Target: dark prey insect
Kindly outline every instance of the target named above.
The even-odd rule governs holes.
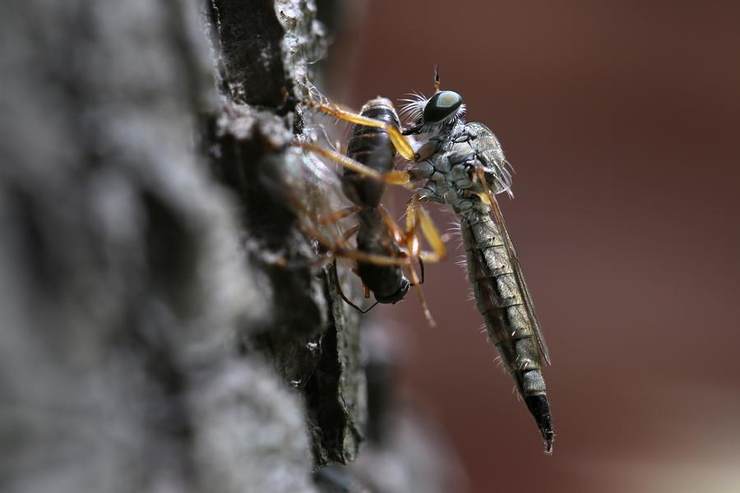
[[[357,217],[358,221],[357,244],[358,249],[379,254],[385,253],[394,256],[400,256],[401,252],[384,217],[384,213],[380,208],[380,201],[386,186],[382,181],[372,180],[357,172],[350,169],[342,168],[342,183],[345,194],[351,201],[360,207]],[[374,128],[356,124],[352,130],[352,135],[347,145],[347,156],[381,173],[385,173],[392,170],[396,153],[387,133],[381,128]],[[400,265],[379,265],[367,262],[357,262],[357,272],[365,287],[371,291],[378,303],[395,303],[401,300],[409,290],[410,284]],[[361,115],[379,120],[400,127],[400,122],[393,106],[387,99],[379,98],[365,104],[361,110]]]
[[[401,135],[396,128],[386,122],[364,117],[330,104],[312,104],[320,111],[353,123],[384,129],[398,152],[411,163],[408,179],[419,184],[414,194],[418,200],[438,202],[449,205],[460,221],[468,268],[468,276],[473,288],[477,307],[484,319],[489,338],[493,342],[543,436],[546,451],[551,453],[554,434],[546,387],[542,372],[543,364],[549,364],[549,354],[540,330],[533,303],[495,195],[511,191],[511,171],[498,141],[489,128],[480,123],[464,121],[465,108],[462,97],[456,91],[439,91],[439,80],[435,70],[435,94],[428,98],[417,96],[403,109],[413,122]],[[355,162],[346,164],[367,176],[390,182],[403,182],[398,176],[388,174],[379,176],[377,172]],[[408,139],[408,135],[417,135],[418,142]]]
[[[403,299],[411,286],[415,286],[425,315],[431,326],[435,324],[419,287],[423,278],[423,261],[437,262],[446,255],[446,249],[439,233],[426,212],[416,200],[409,202],[406,213],[406,229],[402,230],[380,203],[386,188],[385,181],[370,178],[364,173],[345,166],[341,175],[342,188],[345,195],[355,206],[337,211],[331,220],[353,216],[357,218],[356,233],[357,251],[375,257],[368,260],[357,259],[355,270],[367,290],[372,292],[377,303],[396,303]],[[394,172],[396,152],[387,131],[382,128],[354,125],[347,146],[347,156],[313,144],[303,143],[301,147],[345,165],[347,161],[357,162],[381,176]],[[388,123],[398,130],[400,123],[392,103],[384,98],[377,98],[366,102],[361,111],[361,115]],[[419,227],[435,251],[429,252],[420,250],[418,234]],[[346,302],[364,313],[374,306],[363,310],[342,294]],[[422,275],[421,280],[412,264],[414,260],[420,264]],[[379,257],[398,260],[396,262],[378,262]],[[398,176],[406,176],[406,172],[398,172]]]

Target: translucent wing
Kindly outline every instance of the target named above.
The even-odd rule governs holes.
[[[479,182],[483,187],[482,198],[489,204],[494,221],[500,229],[505,248],[509,257],[517,285],[521,291],[526,311],[535,335],[542,358],[550,365],[550,356],[542,335],[532,299],[522,273],[522,270],[501,211],[495,196],[496,193],[505,191],[510,193],[511,179],[510,168],[505,158],[500,144],[490,129],[483,124],[472,122],[465,125],[469,138],[468,143],[474,150],[479,163],[476,168],[476,174]]]
[[[502,213],[494,195],[489,193],[491,212],[494,220],[497,224],[502,234],[503,239],[513,270],[516,281],[522,293],[525,307],[533,329],[541,355],[548,364],[550,364],[550,358],[549,351],[544,340],[536,314],[534,304],[523,276],[522,270],[507,228]]]
[[[517,284],[521,291],[526,310],[536,338],[541,355],[546,362],[550,364],[549,351],[545,343],[536,314],[534,305],[523,275],[522,270],[501,211],[495,196],[496,193],[505,192],[511,194],[511,167],[505,157],[501,146],[498,140],[490,129],[482,123],[472,122],[466,124],[469,145],[472,147],[480,164],[477,172],[479,180],[484,188],[490,204],[492,216],[501,231],[505,247],[511,263]]]
[[[470,122],[465,125],[466,133],[469,138],[469,144],[475,152],[478,159],[483,166],[486,174],[486,182],[494,194],[506,192],[511,196],[512,173],[512,169],[505,157],[501,146],[498,140],[493,133],[486,125],[476,122]]]

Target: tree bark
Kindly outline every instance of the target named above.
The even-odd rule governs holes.
[[[288,326],[274,313],[296,300],[306,285],[326,286],[307,270],[281,275],[250,261],[243,242],[257,218],[239,187],[224,179],[230,190],[213,180],[208,160],[225,175],[256,172],[257,161],[247,153],[229,162],[229,150],[260,149],[263,137],[291,139],[290,107],[278,107],[272,79],[244,77],[242,84],[219,96],[214,80],[213,48],[207,43],[203,5],[187,1],[48,0],[35,2],[14,1],[0,19],[1,128],[0,211],[3,239],[0,245],[0,321],[3,330],[0,351],[0,432],[4,452],[0,467],[0,489],[13,492],[63,491],[315,491],[310,475],[313,465],[302,397],[284,381],[287,370],[267,351],[239,352],[257,334],[277,345],[281,339],[319,337],[331,326],[324,290],[314,289],[289,311],[302,323]],[[292,75],[281,63],[297,64],[301,57],[281,44],[286,28],[268,2],[260,2],[260,16],[270,31],[269,60],[262,63],[270,77],[283,77],[289,94]],[[239,118],[234,115],[256,115],[252,133],[236,135],[226,130]],[[307,243],[284,222],[287,248],[305,249]],[[241,58],[227,67],[238,77],[249,71]],[[220,153],[214,146],[223,147],[224,156],[208,159],[202,149]],[[290,284],[293,296],[274,296]],[[306,3],[290,4],[302,16]],[[256,99],[237,99],[240,90]],[[250,2],[242,2],[241,13],[249,12]],[[262,111],[242,105],[260,103]]]
[[[368,369],[375,388],[369,428],[365,368],[360,351],[359,316],[341,301],[335,265],[314,266],[316,247],[296,226],[295,212],[275,187],[282,175],[305,165],[303,154],[290,144],[313,120],[297,103],[306,98],[312,63],[323,55],[327,39],[312,0],[166,0],[162,2],[103,0],[13,0],[0,19],[0,227],[0,443],[4,452],[0,465],[0,490],[11,492],[264,492],[367,491],[442,491],[445,459],[430,459],[425,439],[411,427],[391,425],[387,391],[392,385],[386,365],[373,370],[386,356],[371,357]],[[341,466],[355,460],[368,429],[371,433],[365,460],[350,468]]]

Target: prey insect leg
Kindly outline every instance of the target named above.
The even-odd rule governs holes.
[[[398,127],[386,122],[367,117],[341,108],[335,105],[318,102],[308,102],[309,106],[323,113],[334,117],[340,120],[357,125],[362,125],[381,129],[387,132],[392,143],[397,152],[405,159],[409,161],[415,161],[416,155],[413,146],[407,136],[403,135]]]

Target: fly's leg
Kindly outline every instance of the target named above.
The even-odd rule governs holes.
[[[406,243],[412,256],[417,256],[422,274],[421,280],[417,275],[416,270],[410,266],[410,273],[411,281],[414,286],[425,314],[425,316],[432,326],[434,326],[433,320],[421,287],[424,269],[422,259],[433,262],[438,262],[446,256],[446,248],[439,232],[431,218],[426,211],[420,204],[417,196],[415,194],[409,202],[406,215]],[[422,233],[433,250],[430,254],[422,255],[419,249],[419,237],[417,233],[417,225],[421,228]]]
[[[371,118],[366,117],[348,110],[343,109],[336,105],[323,102],[309,101],[306,105],[318,111],[331,116],[335,118],[349,123],[383,129],[387,132],[394,147],[399,154],[405,159],[409,161],[415,161],[417,157],[410,139],[402,134],[398,127],[389,123]]]
[[[420,279],[418,285],[423,285],[425,280],[425,269],[423,260],[420,257],[418,260],[420,271]]]
[[[342,237],[345,242],[349,242],[350,239],[355,235],[356,235],[359,229],[359,225],[354,225],[346,231]]]
[[[304,234],[310,238],[316,241],[326,250],[331,253],[331,255],[374,264],[379,265],[397,265],[404,266],[411,264],[411,259],[407,256],[394,256],[370,253],[358,250],[350,246],[343,237],[333,241],[321,232],[318,227],[310,224],[303,223],[298,226]]]
[[[426,212],[416,200],[412,200],[409,205],[406,228],[402,229],[382,206],[377,209],[380,214],[381,226],[386,229],[390,235],[389,239],[398,247],[387,250],[388,256],[359,249],[349,250],[345,244],[338,244],[333,249],[334,255],[354,259],[361,263],[367,263],[382,267],[400,266],[406,272],[411,281],[410,285],[417,286],[416,290],[425,314],[431,326],[436,325],[427,305],[420,287],[423,281],[423,260],[435,262],[443,258],[446,253],[443,240]],[[425,238],[430,245],[434,245],[435,251],[421,251],[419,234],[424,234]],[[338,219],[350,210],[343,210],[331,215],[333,219]],[[349,239],[356,231],[357,226],[344,235],[345,241]],[[422,271],[421,279],[412,263],[418,262]],[[347,303],[364,313],[373,307],[361,309],[353,303]],[[319,236],[315,230],[309,235],[316,238]]]
[[[331,160],[338,164],[359,174],[371,179],[395,185],[400,185],[410,189],[410,176],[408,172],[400,170],[393,170],[386,173],[381,173],[345,155],[319,145],[307,142],[296,142],[295,145],[303,149],[314,153]]]
[[[331,240],[321,233],[319,229],[306,223],[303,230],[305,234],[319,242],[326,249],[330,251],[336,264],[337,257],[353,259],[359,266],[359,262],[389,268],[402,267],[406,264],[410,264],[411,260],[404,252],[397,251],[392,255],[384,255],[365,251],[358,248],[352,248],[349,244],[349,240],[361,229],[359,224],[352,227],[346,231],[330,246]],[[348,207],[323,216],[320,222],[325,225],[340,221],[356,211],[357,207]],[[363,309],[358,306],[347,297],[339,284],[338,289],[340,295],[345,302],[364,315],[380,302],[380,298],[368,308]],[[369,297],[369,291],[365,285],[365,298]]]
[[[326,215],[320,216],[317,219],[318,223],[322,225],[330,225],[342,220],[355,214],[362,209],[358,206],[350,206],[331,213]],[[351,234],[345,238],[347,242],[352,235]]]
[[[410,250],[411,254],[419,250],[418,240],[417,227],[421,229],[422,234],[432,249],[432,252],[418,252],[418,257],[428,262],[438,262],[446,258],[447,253],[445,244],[441,234],[426,210],[422,207],[419,197],[414,195],[407,205],[406,220],[406,241],[409,248],[413,247],[414,251]]]
[[[438,262],[446,256],[446,248],[439,232],[428,214],[419,203],[418,199],[415,195],[408,204],[406,214],[406,226],[405,231],[396,223],[384,208],[380,208],[385,223],[395,240],[406,252],[409,258],[418,262],[422,273],[421,279],[412,263],[406,267],[412,286],[414,286],[425,316],[430,326],[434,327],[436,324],[430,311],[421,287],[424,269],[423,261]],[[421,251],[418,229],[420,229],[433,251]]]
[[[306,236],[318,242],[327,252],[331,252],[331,255],[379,265],[409,265],[412,261],[406,256],[394,256],[370,253],[358,250],[349,245],[348,240],[341,237],[333,240],[320,231],[320,226],[330,224],[332,219],[341,220],[346,215],[346,209],[323,216],[324,225],[322,219],[313,214],[298,200],[289,198],[289,203],[298,216],[309,219],[299,220],[297,226]]]

